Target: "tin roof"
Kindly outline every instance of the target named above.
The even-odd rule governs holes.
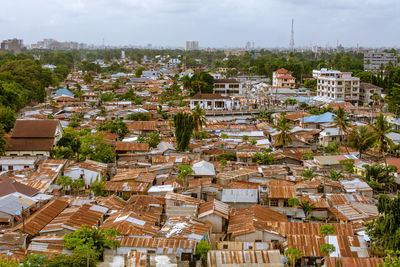
[[[282,262],[282,257],[279,250],[259,250],[255,251],[249,250],[244,250],[240,251],[234,250],[222,250],[224,251],[216,250],[209,250],[207,257],[207,266],[211,267],[230,266],[271,266],[277,267],[284,266]]]

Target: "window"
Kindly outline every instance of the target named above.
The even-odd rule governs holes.
[[[224,244],[223,247],[223,249],[228,249],[228,245],[226,244]]]
[[[29,166],[27,165],[25,165],[24,168],[29,168]]]
[[[273,207],[278,207],[278,200],[276,199],[271,199],[270,202],[270,206]]]
[[[285,199],[284,202],[284,207],[289,207],[289,204],[287,199]]]
[[[13,170],[13,165],[9,165],[8,168],[8,170]]]

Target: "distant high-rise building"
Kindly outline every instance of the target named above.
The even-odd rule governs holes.
[[[378,70],[381,66],[385,67],[391,62],[393,66],[396,66],[397,62],[397,61],[396,57],[394,53],[378,52],[365,52],[364,55],[364,70],[367,71],[371,71]]]
[[[1,47],[0,45],[1,50],[5,50],[12,51],[15,53],[19,53],[24,48],[23,41],[22,39],[18,39],[14,38],[15,39],[3,40],[1,43]]]
[[[199,44],[198,46],[199,42],[197,41],[186,41],[185,46],[185,50],[189,51],[192,50],[198,50],[199,48]]]
[[[290,46],[290,50],[293,51],[294,51],[294,20],[292,17],[291,32]]]
[[[125,51],[122,50],[121,53],[121,59],[125,59]]]

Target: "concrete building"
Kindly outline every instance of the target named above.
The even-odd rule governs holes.
[[[185,45],[185,49],[186,51],[191,50],[198,50],[199,48],[199,42],[197,41],[186,41]]]
[[[239,110],[240,108],[240,101],[237,99],[224,96],[222,96],[219,94],[197,94],[190,98],[190,109],[194,109],[196,105],[199,105],[202,109],[207,110]]]
[[[221,94],[222,96],[241,95],[243,90],[242,85],[238,80],[234,79],[214,79],[214,88],[213,93],[216,94]]]
[[[396,56],[394,53],[379,52],[370,52],[370,51],[364,53],[364,70],[367,71],[374,71],[378,70],[381,66],[386,67],[389,63],[390,62],[395,66],[397,65],[397,61]]]
[[[319,70],[313,70],[313,77],[317,79],[317,96],[314,100],[325,102],[330,102],[345,101],[353,103],[358,103],[360,96],[360,79],[357,77],[352,77],[352,72],[343,72],[336,70],[329,70],[325,68]]]
[[[3,40],[1,43],[1,50],[13,51],[15,53],[20,53],[24,47],[22,39],[18,39],[14,38],[15,39]]]
[[[382,94],[383,88],[380,87],[369,83],[365,83],[361,82],[360,85],[360,97],[359,102],[360,100],[360,105],[367,105],[374,104],[374,102],[377,102],[376,98],[373,96],[375,95],[380,97]]]
[[[278,87],[294,88],[295,86],[295,77],[292,76],[292,73],[287,70],[283,68],[274,71],[273,74],[273,86]]]

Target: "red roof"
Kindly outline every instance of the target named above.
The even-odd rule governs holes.
[[[397,173],[400,173],[400,158],[388,158],[387,160],[386,158],[387,164],[388,165],[393,165],[397,167]]]
[[[281,68],[275,71],[275,73],[281,74],[285,74],[289,73],[288,70],[284,69],[285,68]]]

